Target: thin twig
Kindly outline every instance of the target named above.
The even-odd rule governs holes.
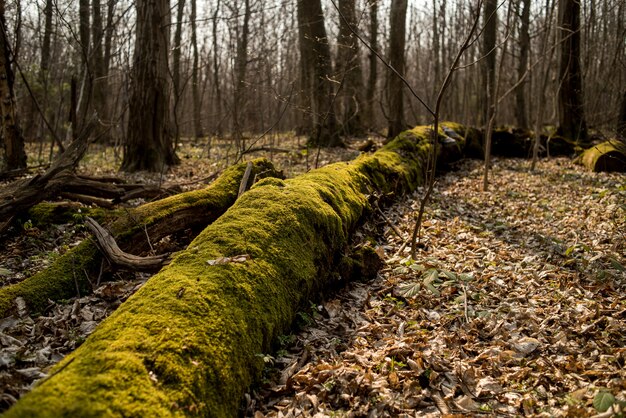
[[[465,283],[462,283],[462,287],[464,294],[464,316],[467,324],[468,322],[469,324],[468,308],[467,291]]]

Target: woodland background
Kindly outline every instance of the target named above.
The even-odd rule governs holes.
[[[192,138],[209,143],[213,138],[230,139],[240,152],[246,148],[246,138],[289,131],[313,135],[319,120],[337,123],[332,135],[350,136],[376,132],[386,134],[393,121],[402,129],[431,122],[430,114],[374,54],[354,37],[352,29],[401,74],[420,97],[432,106],[440,86],[477,12],[475,2],[442,0],[422,1],[378,1],[344,0],[331,1],[227,0],[197,1],[140,0],[134,3],[123,0],[37,1],[2,1],[5,59],[14,92],[18,127],[25,141],[38,143],[37,160],[42,162],[54,153],[51,145],[64,143],[78,134],[95,111],[99,120],[98,140],[127,148],[122,166],[129,171],[146,168],[157,172],[177,158],[167,150],[165,161],[134,163],[128,160],[147,148],[131,147],[139,135],[155,143],[147,132],[160,129],[172,149],[180,138]],[[477,30],[479,35],[460,59],[459,70],[454,73],[442,107],[441,118],[475,126],[486,126],[493,97],[497,97],[496,123],[526,128],[559,126],[558,95],[567,87],[560,68],[562,45],[578,37],[584,119],[593,132],[614,137],[626,91],[625,38],[626,6],[622,0],[546,1],[515,0],[498,2],[486,1]],[[133,110],[133,90],[148,91],[155,81],[164,101],[159,110],[151,109],[144,96],[141,111]],[[578,7],[580,31],[562,26],[562,21],[565,8]],[[133,63],[150,61],[155,63],[151,77],[142,78]],[[406,14],[405,25],[391,25],[394,13]],[[4,164],[10,169],[24,167],[25,161],[22,157]],[[311,87],[307,73],[322,81]],[[302,48],[312,39],[311,56]],[[338,138],[323,139],[324,144],[338,144]],[[311,100],[317,93],[323,101]]]

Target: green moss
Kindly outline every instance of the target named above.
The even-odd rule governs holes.
[[[273,341],[285,333],[311,295],[328,285],[334,269],[340,262],[351,233],[369,209],[366,195],[376,188],[385,193],[413,188],[422,180],[422,168],[429,149],[424,129],[417,129],[403,134],[374,154],[360,157],[352,163],[335,163],[290,180],[264,180],[246,193],[218,219],[204,230],[193,242],[97,328],[84,344],[53,370],[53,376],[38,386],[7,412],[6,417],[113,416],[235,416],[244,391],[260,374],[263,365],[259,354],[269,351]],[[223,264],[207,263],[220,257],[230,257],[249,254],[247,261]]]
[[[119,218],[108,226],[122,248],[129,248],[135,251],[145,245],[145,230],[147,229],[151,239],[158,240],[163,229],[157,230],[157,226],[165,224],[176,215],[192,210],[203,214],[184,221],[206,225],[221,215],[237,198],[239,186],[247,165],[243,163],[229,168],[208,187],[200,190],[184,193],[146,204],[121,213]],[[78,291],[82,295],[90,291],[90,284],[86,274],[95,275],[102,259],[101,254],[92,240],[86,240],[59,258],[51,267],[20,282],[0,289],[0,317],[7,316],[14,307],[13,302],[16,297],[20,296],[24,298],[31,312],[41,312],[48,304],[49,299],[55,301],[76,296]],[[253,161],[253,173],[261,175],[279,175],[267,159],[258,159]],[[40,215],[44,217],[49,215],[54,211],[45,205],[40,208]],[[189,224],[180,222],[174,226],[184,230]],[[168,225],[167,231],[171,230],[172,225]]]
[[[46,202],[42,202],[29,209],[26,216],[21,219],[31,220],[35,226],[44,227],[54,223],[66,223],[78,220],[84,219],[84,217],[89,216],[101,222],[107,222],[122,214],[118,211],[112,211],[101,208],[96,208],[86,207],[78,203],[67,205],[60,205],[56,203]]]
[[[626,172],[626,146],[623,142],[616,140],[611,140],[596,145],[584,151],[581,157],[581,160],[584,166],[591,171],[598,172],[605,171],[609,172],[613,171],[618,172]]]
[[[48,300],[59,300],[76,296],[79,291],[82,296],[89,291],[89,283],[85,276],[85,271],[90,271],[95,264],[99,265],[98,251],[92,240],[87,240],[60,257],[47,269],[19,283],[1,288],[0,293],[0,309],[1,317],[7,316],[14,307],[13,304],[16,297],[21,296],[26,301],[31,312],[40,312],[49,304]]]

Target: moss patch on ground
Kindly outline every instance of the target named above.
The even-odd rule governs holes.
[[[150,416],[203,416],[222,417],[237,416],[241,397],[250,384],[259,377],[263,367],[262,354],[269,351],[274,340],[291,326],[298,311],[314,293],[328,285],[347,245],[351,233],[369,210],[367,194],[376,189],[384,193],[410,191],[422,182],[424,163],[430,149],[425,127],[404,133],[374,154],[361,156],[351,163],[336,163],[287,181],[272,179],[263,180],[237,200],[229,210],[206,229],[162,271],[150,279],[143,287],[97,328],[84,344],[55,368],[50,378],[39,385],[6,413],[6,417],[113,416],[141,417]]]

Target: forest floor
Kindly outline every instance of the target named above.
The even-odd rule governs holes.
[[[369,224],[369,231],[385,229],[380,245],[384,249],[386,266],[373,282],[351,284],[334,297],[300,314],[304,326],[299,333],[284,337],[283,350],[265,358],[269,365],[264,386],[247,398],[247,416],[261,417],[334,416],[338,417],[489,416],[611,416],[619,409],[623,412],[626,398],[626,186],[625,176],[587,173],[564,158],[542,162],[534,175],[527,172],[528,161],[495,159],[489,192],[482,192],[482,167],[478,161],[464,161],[457,170],[439,178],[428,210],[417,260],[410,260],[408,248],[398,253],[412,232],[419,194],[386,210],[387,219],[403,233],[400,239],[386,223]]]
[[[299,313],[300,331],[281,337],[281,350],[263,356],[268,365],[263,384],[245,397],[243,414],[257,418],[299,416],[439,416],[443,414],[517,416],[522,415],[591,416],[613,405],[603,416],[609,416],[626,397],[626,303],[623,298],[626,282],[626,176],[587,173],[564,158],[541,162],[536,173],[528,174],[527,161],[495,159],[489,192],[480,191],[482,170],[478,161],[466,161],[437,181],[432,202],[428,206],[417,260],[411,260],[403,245],[412,230],[420,192],[384,210],[388,221],[373,218],[359,233],[363,240],[372,236],[387,264],[373,281],[352,283],[329,299]],[[48,369],[82,342],[97,325],[150,277],[144,274],[119,273],[114,281],[103,284],[92,294],[52,305],[45,315],[33,319],[25,313],[0,320],[0,411],[8,407],[38,379],[45,377]],[[6,284],[35,273],[84,238],[84,231],[71,224],[51,226],[46,232],[27,225],[7,243],[0,257],[0,280]],[[202,180],[224,167],[226,158],[218,146],[210,159],[202,158],[203,147],[181,148],[183,164],[165,175],[139,175],[131,181],[186,184],[186,188],[202,187]],[[294,144],[294,151],[274,154],[275,162],[291,176],[334,160],[348,160],[359,153],[352,148],[336,153],[308,154]],[[103,150],[101,155],[92,152],[83,163],[84,172],[100,175],[115,173],[115,157]],[[393,224],[403,236],[399,238],[389,224]]]

